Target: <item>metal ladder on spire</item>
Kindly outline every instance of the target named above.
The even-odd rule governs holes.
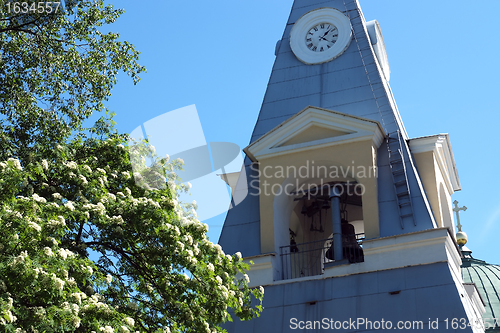
[[[402,139],[400,131],[398,131],[387,134],[387,144],[389,155],[389,162],[395,191],[397,199],[398,209],[401,226],[404,230],[404,220],[408,221],[413,220],[413,224],[416,225],[416,221],[413,212],[410,189],[408,182],[407,174],[402,147]]]

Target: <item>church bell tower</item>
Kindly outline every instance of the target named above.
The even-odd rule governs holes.
[[[451,195],[461,189],[448,134],[409,139],[389,85],[390,69],[380,25],[377,21],[366,22],[357,0],[295,0],[281,40],[277,44],[275,61],[259,115],[248,146],[244,149],[246,160],[233,191],[234,207],[229,210],[219,241],[226,253],[241,252],[245,260],[254,262],[248,274],[252,285],[265,287],[264,310],[260,318],[247,322],[234,321],[223,326],[230,332],[291,332],[297,330],[318,331],[337,328],[338,323],[353,322],[345,331],[368,331],[381,329],[381,320],[394,329],[399,322],[417,325],[415,330],[450,329],[453,318],[469,324],[462,332],[484,332],[479,319],[484,308],[471,289],[464,287],[460,272],[461,256],[454,237]]]

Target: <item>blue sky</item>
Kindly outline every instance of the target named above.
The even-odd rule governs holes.
[[[381,25],[391,69],[391,87],[410,138],[449,132],[462,189],[451,197],[469,208],[461,216],[462,227],[469,237],[468,245],[475,257],[500,265],[499,246],[493,237],[500,234],[499,154],[500,96],[498,80],[500,69],[496,64],[500,49],[497,31],[497,14],[500,10],[500,0],[486,0],[479,3],[462,1],[359,0],[366,20],[377,19]],[[170,111],[195,103],[206,142],[232,142],[243,148],[247,145],[261,105],[274,60],[274,46],[282,36],[292,3],[292,0],[214,1],[155,1],[145,2],[122,0],[114,4],[127,11],[110,29],[121,33],[121,39],[132,42],[141,53],[140,61],[148,71],[137,86],[133,86],[132,81],[123,74],[107,105],[116,115],[119,130],[129,133],[142,124]],[[206,221],[210,227],[209,235],[212,241],[217,241],[224,219],[224,213]],[[182,127],[185,135],[178,140],[189,140],[190,132],[196,130],[179,120],[168,126]]]

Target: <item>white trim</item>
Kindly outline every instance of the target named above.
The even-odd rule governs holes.
[[[273,276],[273,261],[275,261],[275,253],[271,253],[267,254],[248,257],[244,257],[244,262],[248,264],[252,261],[254,265],[250,265],[250,268],[247,274],[250,280],[249,287],[254,287],[273,284],[274,277]]]
[[[451,270],[455,276],[460,276],[461,259],[459,250],[448,228],[436,228],[411,233],[368,240],[363,241],[364,262],[358,263],[327,267],[322,275],[309,276],[292,279],[272,281],[273,268],[272,268],[274,253],[255,257],[243,258],[247,262],[252,259],[256,264],[251,266],[248,274],[250,278],[250,288],[261,285],[282,284],[308,280],[322,279],[332,277],[347,276],[353,274],[367,273],[371,272],[444,262],[447,262]],[[281,257],[277,256],[274,264],[280,264]]]
[[[234,193],[236,188],[237,183],[241,172],[234,172],[230,173],[218,174],[219,177],[229,186],[230,186],[232,193]]]
[[[377,20],[373,20],[366,23],[366,27],[370,38],[370,41],[378,62],[381,68],[386,80],[389,81],[390,79],[390,68],[386,49],[385,44],[380,26]]]
[[[309,106],[276,127],[244,149],[244,151],[251,160],[255,162],[262,159],[287,154],[293,152],[299,152],[305,150],[315,149],[347,143],[354,142],[371,140],[377,148],[381,145],[385,137],[383,130],[378,122],[325,109]],[[281,145],[314,126],[317,126],[338,131],[348,133],[343,135],[334,136],[327,138],[283,146]]]
[[[452,194],[456,191],[461,190],[461,187],[453,154],[448,134],[440,134],[436,135],[411,139],[409,141],[410,150],[414,154],[426,152],[433,152],[450,194]]]
[[[299,18],[295,23],[290,33],[290,47],[297,58],[304,63],[309,65],[318,64],[330,61],[341,55],[348,47],[352,39],[352,30],[349,18],[339,11],[333,8],[318,8],[308,12]],[[308,48],[305,41],[307,33],[313,27],[321,23],[327,23],[335,26],[338,30],[338,38],[331,48],[323,52],[314,52]]]

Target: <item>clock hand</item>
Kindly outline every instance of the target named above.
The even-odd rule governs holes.
[[[321,37],[320,38],[324,39],[324,37],[332,30],[330,29]]]

